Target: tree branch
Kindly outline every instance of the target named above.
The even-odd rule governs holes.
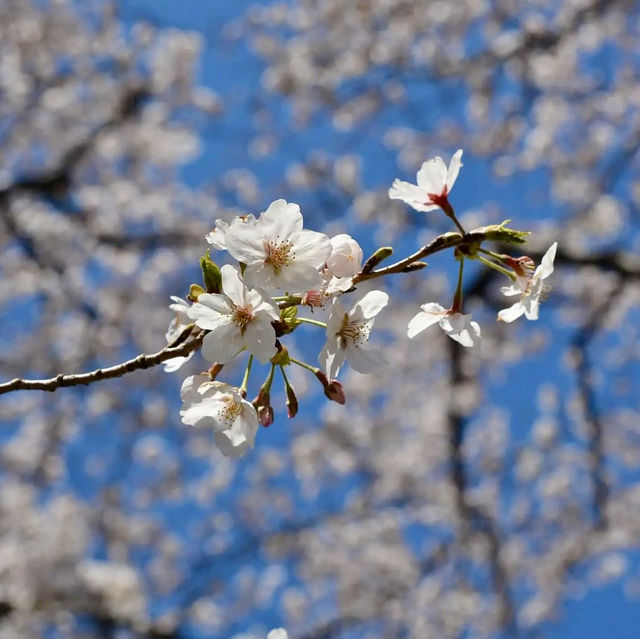
[[[39,390],[53,392],[59,388],[91,384],[102,380],[120,377],[137,370],[150,368],[158,365],[172,358],[185,356],[201,346],[205,333],[200,331],[193,340],[183,343],[192,331],[192,327],[188,327],[175,341],[156,353],[150,354],[141,354],[129,360],[107,368],[102,368],[86,373],[64,375],[60,374],[53,378],[37,380],[32,380],[17,378],[0,385],[0,394],[6,393],[18,390]]]

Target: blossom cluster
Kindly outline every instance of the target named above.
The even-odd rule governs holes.
[[[212,429],[222,454],[240,456],[253,445],[259,425],[270,426],[274,417],[270,395],[275,369],[279,368],[285,384],[289,417],[297,413],[298,399],[285,371],[288,365],[297,364],[311,371],[321,382],[327,397],[340,403],[346,401],[341,384],[335,379],[346,360],[360,373],[370,373],[385,362],[382,351],[368,342],[375,317],[387,304],[388,294],[378,290],[370,291],[355,302],[351,310],[345,310],[337,296],[353,287],[354,277],[361,271],[363,251],[350,235],[340,234],[330,238],[325,234],[304,229],[300,206],[281,199],[275,201],[258,217],[250,215],[235,218],[230,224],[219,220],[205,239],[213,249],[227,251],[238,265],[226,264],[219,268],[208,256],[202,259],[206,289],[192,285],[190,296],[192,303],[174,297],[171,307],[176,316],[167,333],[167,341],[178,338],[182,331],[193,325],[204,332],[201,351],[204,358],[213,364],[208,373],[187,378],[182,387],[182,419],[185,424]],[[320,368],[292,358],[280,339],[304,323],[322,326],[326,331],[326,342],[319,355]],[[249,354],[243,383],[238,388],[215,379],[223,366],[243,353]],[[270,364],[270,373],[252,403],[246,400],[253,358],[262,364]],[[327,322],[298,316],[298,306],[327,313]],[[189,357],[169,359],[165,367],[168,371],[177,370]]]
[[[455,225],[458,231],[441,236],[429,247],[388,267],[374,269],[394,252],[388,247],[379,248],[363,265],[363,251],[355,239],[343,233],[333,237],[303,228],[303,218],[299,205],[278,199],[259,215],[238,216],[230,222],[218,220],[206,239],[212,250],[225,251],[235,263],[220,267],[207,255],[200,259],[205,286],[191,285],[188,301],[172,297],[175,318],[166,335],[170,344],[193,331],[202,339],[201,355],[212,364],[206,373],[187,377],[182,386],[182,421],[187,425],[212,429],[218,449],[225,455],[240,456],[253,446],[259,426],[269,426],[275,418],[270,395],[276,367],[281,373],[286,394],[288,415],[293,418],[298,410],[298,399],[285,371],[289,365],[298,365],[315,374],[328,398],[342,404],[346,402],[344,391],[337,377],[346,360],[357,373],[373,373],[386,363],[382,350],[369,342],[375,318],[388,304],[388,294],[381,290],[370,290],[346,308],[339,297],[356,290],[360,282],[393,273],[413,271],[427,265],[418,258],[451,246],[459,266],[459,277],[451,306],[446,308],[436,302],[426,302],[409,322],[407,334],[410,339],[435,324],[460,345],[470,348],[480,343],[481,328],[463,309],[463,267],[465,260],[477,260],[510,278],[510,285],[502,288],[503,294],[520,298],[512,306],[499,312],[498,319],[509,323],[524,314],[528,319],[537,319],[540,301],[549,289],[544,281],[553,271],[556,243],[552,245],[537,268],[528,256],[514,257],[482,248],[483,241],[496,240],[516,244],[524,242],[525,232],[509,229],[505,224],[464,231],[448,198],[462,166],[462,149],[455,153],[448,168],[439,156],[424,163],[417,175],[417,185],[395,180],[389,192],[390,199],[401,199],[422,213],[440,209]],[[327,336],[318,356],[318,367],[291,357],[282,339],[303,323],[323,327]],[[240,387],[216,380],[224,365],[243,354],[248,355],[244,376]],[[252,402],[246,399],[254,359],[271,369]],[[193,355],[186,356],[166,361],[166,371],[176,371]],[[299,309],[308,309],[315,317],[299,316]],[[317,320],[317,314],[326,314],[326,321]]]

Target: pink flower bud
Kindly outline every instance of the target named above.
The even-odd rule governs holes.
[[[323,385],[325,395],[331,400],[343,405],[346,403],[346,398],[342,384],[337,379],[330,380],[322,370],[317,369],[314,374]]]
[[[346,403],[346,398],[344,390],[342,384],[336,380],[332,380],[325,388],[325,395],[331,400],[343,405]]]
[[[274,412],[272,407],[269,405],[267,406],[261,406],[257,408],[258,417],[261,425],[264,427],[268,427],[273,423],[274,419]]]
[[[286,402],[288,417],[293,418],[297,414],[299,406],[297,397],[293,388],[290,384],[286,384],[286,390],[287,400]]]
[[[261,426],[268,427],[274,422],[274,412],[272,407],[270,404],[270,392],[266,389],[264,384],[260,389],[257,397],[252,401],[253,405],[256,410]]]

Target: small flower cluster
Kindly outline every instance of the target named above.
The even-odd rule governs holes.
[[[363,253],[357,242],[345,233],[330,238],[321,233],[303,229],[303,219],[298,205],[277,199],[259,216],[236,217],[231,223],[219,222],[206,239],[213,248],[227,251],[239,264],[218,267],[206,255],[202,261],[206,290],[194,284],[189,295],[194,304],[175,298],[170,308],[177,314],[167,334],[167,340],[178,337],[183,329],[194,325],[204,333],[201,350],[203,357],[213,364],[208,374],[189,377],[182,385],[182,419],[185,424],[212,428],[218,446],[224,455],[240,456],[253,445],[259,424],[269,427],[274,418],[270,395],[275,369],[279,368],[284,382],[289,416],[294,417],[298,409],[298,400],[286,373],[286,366],[296,364],[311,371],[322,384],[326,397],[339,403],[345,403],[344,391],[336,378],[346,359],[360,373],[369,373],[385,362],[381,351],[368,342],[375,317],[387,305],[388,295],[381,291],[369,291],[346,312],[337,296],[353,287],[354,278],[361,270]],[[326,329],[326,342],[319,356],[320,368],[290,357],[280,339],[304,323],[320,326]],[[238,388],[214,380],[223,366],[243,353],[249,354],[243,382]],[[270,364],[270,371],[253,402],[246,401],[249,377],[254,358],[263,364]],[[298,316],[298,306],[328,312],[327,322]],[[167,361],[166,370],[175,371],[189,358],[178,358]]]
[[[374,289],[359,297],[347,311],[339,297],[354,290],[360,282],[393,273],[410,272],[427,266],[418,259],[451,247],[459,264],[458,283],[450,309],[433,302],[425,303],[409,323],[408,335],[411,339],[436,322],[449,337],[468,348],[480,343],[481,327],[462,311],[462,281],[464,260],[477,260],[509,277],[511,284],[501,289],[506,296],[520,296],[512,306],[499,312],[498,319],[509,323],[524,314],[528,319],[537,319],[539,304],[548,289],[544,281],[553,271],[556,243],[552,245],[537,268],[528,256],[516,258],[482,248],[484,240],[521,244],[528,233],[507,228],[506,223],[465,231],[448,199],[461,167],[462,150],[457,151],[448,168],[440,157],[424,163],[417,175],[417,186],[396,179],[388,193],[391,199],[401,199],[419,211],[442,210],[454,223],[458,231],[444,234],[412,256],[384,268],[375,268],[394,252],[388,247],[379,248],[363,265],[363,250],[353,238],[343,233],[334,237],[304,229],[299,205],[276,199],[261,215],[238,216],[229,223],[218,220],[206,239],[213,249],[227,252],[236,263],[218,267],[207,254],[201,258],[204,286],[191,285],[188,301],[174,297],[170,308],[176,315],[165,337],[171,344],[197,333],[203,357],[212,363],[207,373],[186,378],[182,386],[182,421],[188,425],[210,428],[223,455],[240,456],[253,446],[259,425],[268,426],[275,420],[270,395],[276,367],[281,373],[286,394],[288,416],[295,417],[299,401],[285,371],[289,365],[298,365],[315,374],[328,398],[344,405],[345,393],[337,377],[346,360],[356,372],[372,373],[386,362],[382,351],[369,342],[375,318],[388,304],[388,294]],[[321,326],[326,332],[326,341],[318,356],[320,368],[291,357],[281,339],[303,324]],[[244,377],[239,387],[215,380],[225,364],[246,353],[247,359]],[[271,367],[253,402],[246,400],[253,359]],[[174,372],[193,355],[167,360],[165,370]],[[304,309],[327,314],[326,322],[297,314]]]
[[[524,314],[527,319],[537,320],[540,301],[548,294],[549,286],[543,281],[552,274],[557,245],[555,241],[543,257],[540,266],[533,271],[533,261],[527,257],[515,258],[484,249],[479,246],[461,246],[456,249],[456,257],[460,263],[458,284],[452,306],[447,309],[435,302],[427,303],[421,306],[421,311],[413,317],[409,323],[407,335],[412,338],[436,323],[452,339],[466,347],[472,347],[480,343],[481,329],[477,322],[472,321],[472,315],[462,313],[462,278],[464,259],[477,259],[489,267],[501,272],[511,280],[511,285],[502,287],[501,292],[507,296],[519,296],[519,300],[510,307],[498,312],[498,321],[511,322]],[[453,156],[448,168],[440,156],[425,162],[417,174],[417,186],[397,179],[389,190],[389,198],[402,200],[417,210],[426,212],[440,209],[452,220],[463,235],[468,235],[457,218],[448,197],[461,169],[462,150],[458,150]]]

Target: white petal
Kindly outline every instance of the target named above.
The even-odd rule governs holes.
[[[534,296],[523,299],[523,305],[525,317],[529,320],[538,320],[539,314],[539,302],[538,297],[532,297]]]
[[[219,270],[221,271],[223,292],[236,306],[244,307],[245,303],[245,298],[246,288],[241,278],[238,270],[233,265],[225,265]]]
[[[327,337],[333,338],[337,334],[341,327],[345,314],[344,308],[341,302],[337,297],[332,300],[329,317],[327,321],[327,327],[326,331]]]
[[[346,350],[345,354],[352,368],[359,373],[367,374],[375,372],[382,366],[386,364],[386,359],[380,349],[366,342],[356,345],[349,345]]]
[[[215,228],[205,236],[206,241],[215,248],[221,250],[226,250],[226,243],[225,239],[226,233],[230,225],[225,221],[218,219],[215,223]]]
[[[426,212],[434,210],[440,207],[434,204],[429,204],[430,199],[426,191],[415,185],[396,179],[392,185],[388,192],[390,199],[400,199],[419,211]]]
[[[293,245],[293,252],[296,263],[303,262],[317,268],[322,267],[331,253],[331,244],[329,238],[325,234],[306,230],[292,234],[290,240]]]
[[[329,378],[332,379],[336,378],[345,359],[345,353],[344,349],[340,348],[337,338],[335,336],[327,337],[327,341],[318,356],[318,360],[322,369],[326,371]]]
[[[436,315],[441,315],[446,312],[446,309],[438,303],[433,302],[431,303],[426,303],[420,306],[420,308],[423,312]]]
[[[444,331],[448,333],[457,333],[467,328],[469,322],[471,317],[470,315],[459,313],[444,313],[439,320],[440,324]]]
[[[541,264],[537,268],[533,277],[536,279],[544,279],[550,276],[554,270],[554,261],[557,249],[557,242],[554,242],[546,252],[541,261]]]
[[[416,185],[397,179],[396,178],[388,192],[390,199],[400,199],[407,202],[423,202],[429,198],[424,190]]]
[[[265,234],[272,239],[278,237],[282,242],[293,234],[303,229],[303,220],[299,205],[294,203],[288,203],[283,199],[278,199],[269,205],[266,211],[261,215],[259,220]]]
[[[250,445],[245,435],[236,431],[230,429],[214,433],[214,440],[217,447],[224,456],[237,458],[243,456],[250,447]]]
[[[387,293],[379,290],[374,290],[369,292],[360,300],[356,303],[349,314],[350,318],[353,317],[368,319],[375,317],[387,305],[389,297]]]
[[[263,262],[267,257],[264,240],[266,236],[259,225],[235,224],[230,227],[225,238],[228,252],[238,261],[247,264],[251,264]]]
[[[228,323],[213,329],[210,333],[205,336],[201,350],[203,357],[209,361],[224,364],[233,358],[243,346],[243,341],[238,327],[233,323]]]
[[[247,325],[243,338],[245,347],[264,365],[276,354],[277,349],[275,345],[276,338],[275,331],[269,321],[265,322],[255,319]]]
[[[188,377],[183,381],[180,392],[181,399],[185,403],[191,403],[195,401],[200,401],[201,397],[198,393],[199,387],[209,379],[208,375],[204,374],[194,375]]]
[[[460,148],[452,157],[448,168],[446,180],[447,192],[450,192],[458,176],[460,168],[463,166],[461,160],[463,152]]]
[[[438,195],[442,194],[446,185],[447,173],[447,167],[440,156],[425,162],[417,174],[417,184],[428,193]]]
[[[524,306],[522,302],[518,301],[510,307],[506,309],[501,310],[498,314],[498,320],[503,321],[508,323],[512,322],[521,316],[524,312]]]
[[[227,297],[221,294],[201,294],[197,303],[193,304],[187,312],[188,316],[192,320],[201,328],[207,330],[211,330],[230,321],[231,306]]]
[[[503,286],[500,290],[503,295],[507,296],[511,296],[520,295],[523,293],[523,289],[515,284],[507,286]]]
[[[418,334],[439,321],[440,317],[440,313],[422,312],[418,312],[410,321],[408,325],[407,335],[410,339],[414,337]]]
[[[195,351],[192,351],[188,356],[182,357],[177,357],[165,360],[164,364],[164,368],[165,372],[174,372],[178,370],[194,355]]]
[[[440,325],[450,338],[466,347],[472,347],[480,342],[480,328],[477,322],[471,321],[471,315],[465,314],[455,313],[450,315],[441,317]]]
[[[317,268],[306,263],[300,262],[281,268],[279,273],[273,273],[269,281],[278,288],[291,293],[302,292],[320,287],[322,283],[322,276]]]
[[[265,291],[253,289],[248,293],[248,300],[255,314],[266,314],[273,320],[278,320],[280,316],[279,309],[277,305]]]
[[[174,306],[178,308],[175,309],[177,313],[180,309],[180,307],[184,307],[187,308],[189,307],[189,303],[185,300],[177,296],[170,296],[170,299],[175,303],[169,306],[169,308],[173,310],[174,310]]]

